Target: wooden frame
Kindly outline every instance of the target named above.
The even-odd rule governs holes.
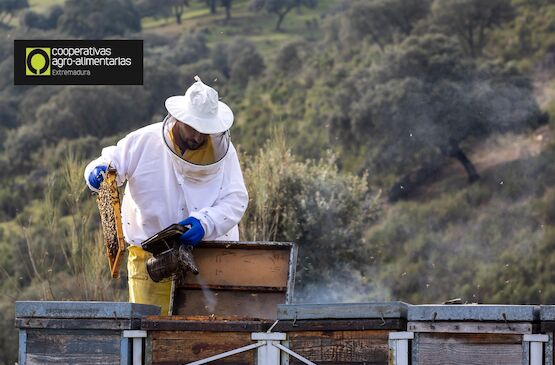
[[[103,232],[104,240],[106,249],[106,253],[109,263],[109,267],[112,278],[119,278],[119,269],[126,249],[122,225],[121,210],[121,206],[119,192],[116,181],[117,173],[115,169],[108,167],[105,178],[101,185],[107,185],[110,191],[110,201],[113,211],[114,222],[105,222],[105,224],[113,224],[115,227],[117,238],[118,250],[114,256],[111,252],[109,239],[104,231]],[[99,206],[101,220],[104,220],[101,209],[100,197],[97,195],[97,203]]]

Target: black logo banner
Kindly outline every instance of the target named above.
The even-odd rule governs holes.
[[[143,40],[14,40],[14,85],[143,85]]]

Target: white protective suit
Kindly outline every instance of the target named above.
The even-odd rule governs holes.
[[[248,197],[235,148],[229,140],[225,145],[226,149],[219,161],[207,166],[196,165],[186,161],[176,154],[168,140],[168,132],[171,125],[171,118],[166,118],[165,122],[153,124],[130,133],[114,146],[104,148],[100,157],[90,162],[85,169],[84,175],[88,185],[88,176],[95,167],[101,165],[109,165],[117,170],[117,181],[119,186],[128,180],[122,202],[122,217],[124,237],[129,244],[139,246],[143,241],[170,225],[181,221],[190,216],[197,218],[201,223],[205,231],[204,240],[226,240],[235,241],[239,239],[238,224],[247,207]]]

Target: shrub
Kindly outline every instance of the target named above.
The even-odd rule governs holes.
[[[346,293],[341,288],[346,281],[350,287],[355,285],[364,286],[369,293],[372,283],[367,281],[362,273],[368,264],[368,248],[363,241],[363,233],[378,213],[377,197],[372,195],[366,183],[366,176],[360,177],[339,172],[333,155],[318,161],[300,161],[288,150],[283,133],[274,133],[273,140],[266,143],[265,147],[247,163],[244,170],[247,186],[250,196],[250,204],[241,225],[242,239],[253,240],[294,241],[299,244],[299,257],[297,273],[297,300],[315,299],[318,295],[318,300],[335,299]],[[244,156],[243,161],[250,160]]]

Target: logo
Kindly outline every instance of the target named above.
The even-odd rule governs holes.
[[[26,76],[51,76],[51,48],[32,48],[26,47]]]
[[[13,64],[14,76],[14,85],[143,85],[143,40],[125,40],[119,39],[117,40],[14,40]]]

